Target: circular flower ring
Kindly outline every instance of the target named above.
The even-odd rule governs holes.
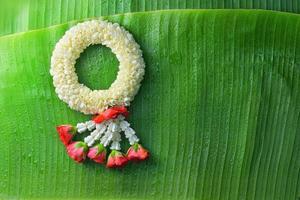
[[[80,23],[68,30],[56,45],[51,58],[51,68],[50,72],[53,77],[53,83],[58,97],[69,105],[69,107],[75,110],[83,112],[85,114],[95,114],[103,112],[106,109],[111,106],[118,105],[124,105],[129,106],[130,101],[132,101],[140,86],[140,83],[143,78],[145,65],[139,45],[135,42],[133,36],[120,25],[101,20],[93,20],[81,23]],[[119,71],[116,79],[112,84],[108,90],[93,90],[78,82],[78,77],[75,72],[75,67],[76,60],[87,47],[96,44],[101,44],[111,49],[116,56],[119,62]]]

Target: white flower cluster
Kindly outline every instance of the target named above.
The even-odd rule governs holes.
[[[140,140],[139,139],[135,134],[135,131],[131,128],[129,122],[125,121],[125,117],[121,115],[120,115],[115,119],[111,119],[103,122],[99,124],[96,124],[92,121],[88,121],[84,123],[78,123],[76,127],[77,127],[77,132],[82,133],[88,130],[89,131],[93,131],[88,136],[84,138],[84,142],[90,147],[97,141],[98,141],[106,147],[110,144],[110,149],[120,150],[121,148],[120,144],[121,138],[121,132],[124,132],[125,136],[129,141],[130,145],[132,145]]]
[[[138,91],[140,83],[143,78],[145,65],[142,56],[142,52],[139,45],[135,41],[131,34],[118,24],[100,20],[93,20],[81,23],[80,23],[68,30],[56,45],[51,58],[51,67],[50,72],[53,77],[53,83],[59,98],[68,104],[71,108],[86,114],[95,114],[104,111],[107,107],[115,105],[129,105]],[[108,90],[93,90],[78,82],[78,78],[75,72],[75,66],[76,60],[84,50],[84,49],[93,44],[102,44],[110,48],[120,62],[119,71],[116,79],[112,84]]]

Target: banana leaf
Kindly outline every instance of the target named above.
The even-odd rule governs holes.
[[[234,9],[238,8],[247,9],[264,9],[300,13],[300,5],[299,0],[10,0],[8,1],[1,2],[0,11],[0,36],[3,35],[37,29],[67,22],[71,20],[79,20],[91,17],[96,17],[121,13],[145,11],[169,9],[195,9],[199,8],[204,9],[215,8],[219,9],[230,8]]]
[[[68,28],[77,23],[76,21],[37,30],[6,36],[0,38],[0,179],[0,199],[194,199],[271,199],[283,199],[292,200],[300,198],[300,102],[300,15],[270,11],[246,10],[176,10],[125,14],[103,17],[110,21],[119,23],[132,33],[141,47],[146,64],[146,74],[139,92],[130,108],[130,122],[143,142],[143,145],[151,151],[151,158],[144,163],[130,164],[121,170],[112,170],[91,162],[79,165],[68,158],[55,130],[55,124],[76,123],[91,118],[72,110],[63,102],[59,100],[54,90],[49,70],[51,53],[55,44]],[[80,81],[93,89],[108,88],[116,76],[118,62],[110,50],[100,45],[95,45],[87,49],[78,60],[76,68]]]

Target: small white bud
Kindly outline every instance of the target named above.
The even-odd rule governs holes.
[[[86,124],[88,130],[91,131],[94,129],[95,129],[96,124],[95,123],[94,121],[90,120],[91,121],[87,121]]]
[[[99,131],[96,129],[93,131],[92,131],[90,135],[94,138],[97,136]]]
[[[76,126],[78,133],[82,133],[86,131],[87,129],[86,124],[84,123],[78,123]]]
[[[113,150],[121,150],[120,143],[115,141],[113,142],[112,143],[110,149]]]
[[[126,139],[127,138],[128,138],[135,134],[135,131],[131,128],[130,127],[128,128],[124,131]]]
[[[130,145],[134,145],[133,144],[138,142],[139,140],[136,135],[131,135],[133,136],[129,137],[129,141]]]
[[[125,132],[126,128],[127,130],[130,125],[127,121],[123,120],[121,121],[120,122],[120,127],[123,132],[124,130]]]
[[[96,128],[100,133],[104,133],[105,132],[107,127],[106,123],[102,123],[100,124],[96,124]]]

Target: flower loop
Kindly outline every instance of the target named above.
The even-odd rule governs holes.
[[[59,98],[68,104],[70,108],[88,114],[95,114],[100,113],[110,106],[119,105],[129,105],[138,91],[140,83],[143,78],[145,65],[139,45],[136,43],[131,34],[118,24],[100,20],[94,20],[80,23],[68,30],[56,45],[51,58],[51,67],[50,72],[53,77],[53,83]],[[116,79],[107,90],[93,90],[78,82],[78,77],[75,71],[75,64],[81,53],[89,46],[95,44],[101,44],[111,49],[119,61],[119,71]]]

